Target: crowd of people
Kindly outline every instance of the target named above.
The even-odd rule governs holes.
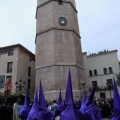
[[[9,103],[5,103],[4,101],[4,103],[0,105],[0,118],[3,120],[21,120],[18,115],[19,112],[24,104],[22,101],[15,101],[17,102],[13,104],[13,105]],[[113,99],[111,98],[106,99],[100,98],[94,98],[94,105],[100,109],[102,116],[102,118],[111,118],[111,117],[113,113]],[[57,110],[57,106],[58,100],[56,100],[50,101],[46,100],[47,108],[53,112],[55,113],[55,117],[58,116],[60,116],[60,112]],[[82,100],[74,100],[74,107],[76,110],[80,110]],[[33,101],[31,101],[29,105],[32,107],[33,103]],[[64,104],[64,99],[63,102]]]
[[[111,118],[111,117],[113,113],[113,99],[111,98],[106,99],[100,98],[95,98],[94,101],[94,103],[100,110],[103,118]]]
[[[111,118],[113,113],[113,98],[106,98],[108,99],[102,98],[96,98],[95,96],[94,101],[95,102],[93,102],[96,107],[98,107],[98,108],[100,111],[102,115],[102,118]],[[57,101],[59,100],[54,100],[52,101],[46,101],[47,105],[49,110],[53,111],[56,115],[56,116],[60,114],[59,113],[56,109],[57,107]],[[82,100],[74,100],[74,107],[76,110],[80,110]]]
[[[28,97],[28,91],[26,88],[26,93],[25,97],[24,104],[19,101],[19,103],[16,103],[12,106],[9,106],[10,107],[11,107],[11,112],[13,114],[8,113],[10,112],[10,110],[4,110],[7,111],[2,117],[3,113],[0,113],[0,118],[3,117],[5,117],[1,119],[6,120],[101,120],[104,118],[108,118],[111,120],[120,120],[120,99],[117,87],[115,80],[113,81],[114,83],[114,100],[110,98],[108,99],[98,98],[94,97],[94,91],[95,93],[96,84],[93,88],[87,98],[86,95],[86,91],[83,91],[82,99],[80,100],[73,100],[72,87],[71,81],[71,77],[70,70],[69,70],[67,83],[66,88],[66,93],[65,98],[66,99],[62,100],[62,94],[61,89],[59,95],[58,100],[48,101],[45,100],[44,94],[41,81],[40,80],[39,93],[38,90],[38,86],[36,89],[34,96],[34,101],[30,103]],[[3,106],[7,108],[8,109],[8,106],[9,105],[1,105],[0,110],[4,111],[3,108]],[[5,116],[8,116],[13,119],[7,119],[9,118]],[[11,114],[12,116],[12,117],[10,116]]]
[[[106,117],[112,120],[120,120],[120,100],[118,91],[115,79],[113,79],[114,87],[114,102],[113,99],[102,99],[94,98],[95,88],[96,90],[96,84],[92,89],[92,90],[86,99],[86,91],[83,92],[82,99],[81,101],[73,101],[73,97],[71,79],[71,74],[69,69],[67,84],[66,87],[65,101],[62,101],[61,89],[60,91],[58,101],[53,100],[53,102],[49,101],[46,103],[44,95],[41,81],[40,80],[39,93],[39,98],[38,95],[38,89],[37,87],[35,93],[34,97],[34,101],[31,109],[29,108],[27,100],[24,101],[26,101],[19,113],[19,117],[28,120],[101,120]]]

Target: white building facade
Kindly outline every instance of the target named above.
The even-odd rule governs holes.
[[[100,98],[113,98],[113,93],[112,80],[114,76],[116,79],[116,74],[118,74],[120,70],[119,69],[119,62],[117,54],[117,50],[109,51],[105,51],[107,50],[100,52],[97,54],[93,54],[87,55],[86,51],[83,55],[84,66],[85,70],[86,88],[88,92],[89,93],[91,89],[94,85],[96,82],[97,86],[95,94],[95,97]],[[110,86],[107,85],[109,84]]]

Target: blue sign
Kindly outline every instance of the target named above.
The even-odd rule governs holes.
[[[0,88],[4,88],[5,76],[6,75],[0,75]]]

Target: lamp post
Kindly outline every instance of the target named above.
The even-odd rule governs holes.
[[[17,80],[15,84],[16,88],[16,93],[20,92],[21,94],[23,92],[23,88],[24,88],[26,84],[24,80],[24,82],[20,79],[18,83]]]
[[[110,96],[112,99],[111,90],[113,86],[112,83],[108,82],[106,84],[108,89],[110,92]]]

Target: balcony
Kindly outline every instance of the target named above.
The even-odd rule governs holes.
[[[99,85],[98,87],[98,84],[95,91],[102,91],[113,90],[113,85],[112,85],[108,87],[107,85],[102,85],[104,86]],[[93,87],[89,86],[89,93],[91,91]]]

